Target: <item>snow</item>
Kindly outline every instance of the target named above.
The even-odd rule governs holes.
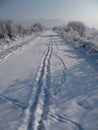
[[[28,39],[20,42],[9,49],[3,51],[0,55],[0,130],[66,130],[97,130],[98,128],[98,72],[97,74],[98,69],[97,65],[93,61],[91,57],[89,62],[86,56],[80,53],[81,49],[77,49],[72,46],[66,41],[60,37],[60,35],[56,33],[49,30],[41,34],[34,38],[33,36],[28,37]]]
[[[95,101],[91,98],[94,96],[95,96],[95,100],[98,101],[97,94],[98,96],[98,90],[97,92],[98,86],[98,74],[93,65],[93,67],[88,63],[81,53],[76,52],[76,50],[69,46],[68,43],[62,43],[60,46],[61,40],[55,40],[55,44],[57,44],[54,50],[56,51],[56,52],[62,59],[65,64],[66,68],[66,75],[64,75],[64,77],[66,76],[66,81],[62,84],[63,83],[59,83],[62,74],[60,74],[60,72],[62,71],[57,69],[59,68],[61,69],[60,65],[57,64],[58,60],[56,62],[55,60],[55,56],[52,61],[54,66],[52,69],[54,76],[52,82],[53,82],[53,86],[56,86],[56,90],[55,87],[53,90],[56,96],[52,98],[55,98],[55,105],[57,105],[53,108],[52,109],[56,110],[57,108],[57,113],[56,111],[51,114],[51,115],[56,121],[51,128],[51,129],[55,130],[64,129],[75,130],[73,129],[86,130],[94,130],[98,128],[97,123],[98,115],[97,117],[96,113],[98,110],[98,102],[97,102],[93,104],[90,102],[94,102]],[[96,119],[92,118],[94,116],[94,112],[96,116]],[[88,115],[93,112],[92,116],[88,116]],[[60,75],[57,75],[57,71],[60,71],[59,74]],[[88,122],[89,119],[90,123],[86,124],[85,122]],[[60,121],[58,126],[58,120],[62,120]],[[95,124],[91,123],[92,121],[96,123]],[[55,65],[57,65],[57,68],[55,68]],[[56,126],[56,128],[53,127]],[[64,66],[63,69],[64,71]],[[58,48],[57,46],[58,44]]]

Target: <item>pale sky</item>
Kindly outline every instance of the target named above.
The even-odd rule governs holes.
[[[36,18],[59,18],[64,20],[65,22],[74,20],[78,20],[83,22],[87,25],[89,26],[93,26],[98,28],[98,0],[0,0],[0,19],[9,18],[10,18],[17,21],[23,21]]]

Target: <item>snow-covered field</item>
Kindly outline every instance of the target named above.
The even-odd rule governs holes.
[[[16,46],[11,47],[5,50],[0,53],[0,130],[98,130],[98,68],[96,64],[92,60],[88,59],[82,54],[77,50],[70,45],[56,33],[51,31],[47,31],[33,39],[32,36],[26,40],[22,42],[22,41]]]

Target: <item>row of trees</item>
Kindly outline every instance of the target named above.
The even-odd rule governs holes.
[[[94,49],[98,51],[98,31],[96,29],[92,28],[85,27],[87,26],[83,23],[79,21],[72,21],[74,22],[68,22],[70,23],[66,24],[66,27],[65,25],[57,27],[54,27],[53,30],[62,33],[60,34],[64,34],[62,36],[67,40],[73,42],[71,43],[75,43],[74,45],[78,47],[87,47],[89,51],[87,52],[90,52],[90,50]]]
[[[69,22],[64,29],[64,31],[68,32],[72,30],[78,32],[78,34],[82,37],[84,37],[85,36],[86,28],[85,24],[79,21],[75,21],[73,22]]]
[[[20,36],[21,36],[21,37],[26,35],[31,34],[34,32],[39,32],[43,31],[44,27],[39,23],[37,23],[33,25],[29,28],[26,28],[21,25],[22,24],[17,24],[14,22],[10,20],[6,20],[4,21],[0,21],[0,40],[2,38],[6,38],[7,37],[11,39],[12,41],[15,37]]]
[[[69,33],[67,32],[72,32],[72,31],[76,32],[82,37],[84,37],[85,36],[86,28],[85,24],[79,21],[72,21],[74,22],[69,22],[67,25],[62,27],[63,26],[55,27],[52,29],[58,31],[63,31]]]
[[[55,27],[52,29],[58,31],[62,33],[64,38],[67,40],[72,42],[75,43],[76,46],[79,47],[85,47],[86,45],[87,43],[88,45],[86,33],[87,32],[87,28],[85,24],[79,21],[72,21],[74,22],[69,22],[68,25],[67,23],[65,27],[65,25],[57,27]]]

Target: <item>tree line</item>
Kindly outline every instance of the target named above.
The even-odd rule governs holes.
[[[33,24],[32,26],[27,28],[20,24],[18,24],[12,21],[13,20],[6,19],[8,20],[4,20],[0,21],[0,39],[8,38],[12,40],[13,40],[18,36],[22,37],[28,35],[29,35],[36,32],[42,32],[44,28],[42,24],[38,23]]]

